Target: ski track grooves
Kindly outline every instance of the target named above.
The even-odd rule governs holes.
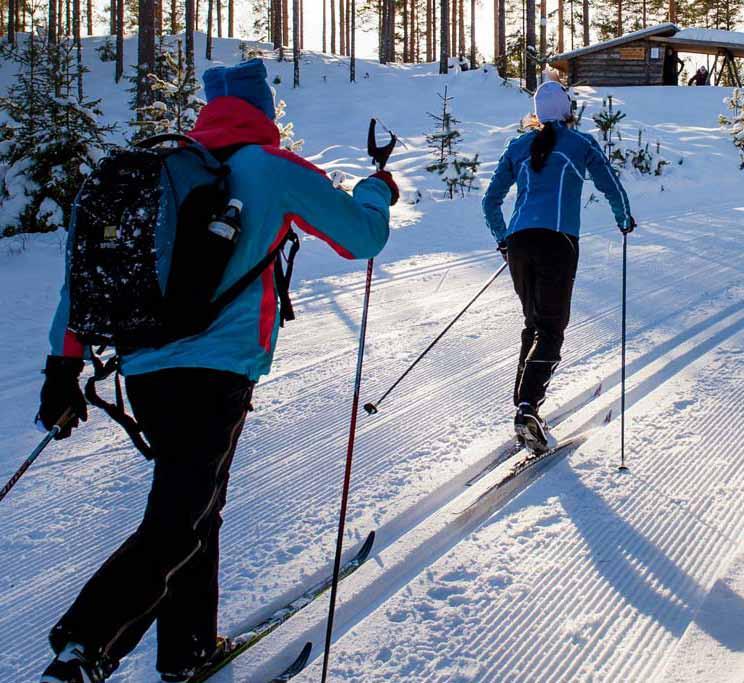
[[[292,497],[302,502],[300,510],[317,510],[328,497],[328,487],[314,475],[318,459],[326,459],[325,477],[340,481],[342,462],[332,454],[343,452],[346,402],[338,413],[338,395],[345,396],[345,378],[339,376],[339,358],[350,366],[355,347],[351,344],[316,361],[283,371],[280,376],[295,376],[301,369],[316,369],[316,375],[295,393],[283,392],[248,425],[246,437],[238,450],[231,492],[230,525],[225,528],[223,547],[245,548],[246,523],[263,540],[288,527],[288,516],[297,516],[297,506],[279,510],[271,500],[279,481],[292,482]],[[511,295],[506,274],[459,325],[456,338],[443,341],[433,362],[419,369],[420,378],[410,384],[404,401],[393,396],[375,419],[364,416],[359,432],[360,456],[356,460],[352,496],[362,494],[369,482],[383,475],[395,460],[392,454],[420,447],[411,426],[426,424],[426,444],[447,444],[450,416],[441,408],[435,414],[426,399],[435,394],[462,408],[461,423],[477,427],[484,422],[477,405],[506,398],[510,390],[514,348],[510,335],[499,333],[504,326],[513,329],[519,322],[515,310],[486,325],[479,311]],[[116,481],[109,489],[118,515],[105,529],[95,528],[92,543],[86,520],[97,512],[88,510],[77,529],[65,528],[65,542],[47,545],[42,570],[35,568],[35,583],[16,576],[4,592],[5,615],[13,616],[24,605],[24,629],[41,633],[51,624],[47,605],[59,603],[77,572],[63,566],[71,548],[77,548],[78,566],[89,567],[101,557],[101,547],[135,526],[140,510],[127,508],[117,491],[119,480],[148,478],[148,469],[128,452],[126,444],[107,450],[109,458],[90,469],[89,458],[105,449],[98,448],[77,456],[40,463],[24,482],[29,489],[48,466],[65,467],[65,476],[81,485],[116,471]],[[401,336],[389,323],[395,316],[389,303],[410,298],[410,281],[444,273],[448,284],[443,293],[431,279],[433,289],[422,298],[427,305],[439,304],[437,322],[427,313],[421,323],[425,339],[456,311],[461,295],[472,290],[480,277],[456,280],[456,271],[471,269],[494,258],[492,254],[475,254],[444,263],[395,272],[375,290],[373,304],[385,301],[386,307],[370,321],[378,331],[370,357],[365,361],[366,393],[373,399],[408,361],[389,362],[387,355]],[[706,254],[683,278],[676,274],[659,277],[654,287],[635,294],[633,305],[661,308],[669,324],[683,318],[688,309],[718,296],[743,272],[721,254],[721,260]],[[444,506],[460,492],[463,482],[488,461],[484,458],[416,500],[414,507],[387,517],[380,529],[379,552]],[[609,355],[617,347],[615,323],[620,304],[614,304],[575,322],[569,331],[572,341],[562,369],[582,366],[594,353]],[[74,511],[80,495],[79,487],[71,486],[67,494],[55,488],[53,506],[41,499],[6,510],[8,528],[33,529],[48,523],[50,513]],[[722,310],[659,343],[657,348],[637,358],[630,356],[629,377],[678,344],[713,327],[732,314],[737,305]],[[330,296],[355,297],[363,286],[354,284],[297,299],[303,307],[327,302]],[[293,586],[253,612],[246,622],[266,615],[300,590]],[[664,297],[687,282],[695,282],[697,292],[672,308]],[[468,334],[478,337],[470,340],[467,359],[446,352]],[[234,584],[240,576],[240,565],[226,561],[225,576]],[[296,419],[291,430],[280,429],[307,405],[313,405],[312,415]],[[17,540],[21,554],[35,551],[20,531],[9,543]],[[634,267],[659,257],[653,250],[636,257]],[[686,250],[707,235],[701,232],[679,243]],[[325,574],[327,567],[321,563],[314,575],[304,577],[307,585]],[[251,519],[244,520],[240,505],[254,498],[263,502],[247,505]],[[617,385],[617,371],[607,376],[603,393]],[[630,336],[654,331],[631,322]],[[272,441],[269,458],[260,458],[261,444]],[[20,661],[33,645],[21,645],[16,654]],[[681,219],[697,215],[693,210],[665,218]],[[311,434],[298,449],[297,433]],[[651,223],[644,240],[661,230]],[[0,619],[4,631],[17,630],[5,619]],[[315,529],[316,537],[330,534],[331,528]],[[377,435],[384,435],[381,446],[370,442]],[[34,583],[55,587],[37,592]],[[299,539],[301,544],[309,533],[303,526]],[[316,321],[337,313],[314,314]],[[355,543],[346,541],[347,552],[351,552]],[[495,396],[493,387],[507,387]],[[355,301],[346,312],[358,309]],[[394,429],[401,422],[410,428]],[[731,335],[741,328],[732,324]],[[594,234],[602,237],[609,229]]]
[[[409,560],[395,567],[394,539],[385,538],[384,529],[377,532],[381,542],[375,555],[385,568],[383,573],[367,580],[367,586],[359,586],[364,574],[360,573],[353,597],[340,607],[347,616],[338,620],[336,639],[340,638],[362,619],[348,616],[369,614],[417,576],[424,569],[437,561],[497,510],[520,493],[521,488],[518,483],[513,492],[508,492],[491,505],[485,502],[471,514],[454,513],[449,522],[443,522],[432,531],[424,522],[424,530],[412,529],[408,534],[410,540],[403,551]],[[548,629],[550,619],[569,619],[587,606],[569,605],[562,611],[542,609],[551,593],[558,587],[571,581],[580,584],[596,571],[593,566],[581,568],[583,556],[569,543],[556,539],[557,565],[561,567],[529,601],[530,607],[515,620],[508,620],[509,626],[515,633],[511,641],[505,643],[505,634],[497,628],[482,631],[485,639],[489,633],[498,633],[497,642],[483,649],[502,651],[502,656],[494,655],[491,672],[510,670],[519,660],[526,661],[537,655],[541,645],[518,636],[528,627]],[[680,372],[728,339],[744,331],[744,313],[739,306],[732,306],[695,334],[688,334],[651,362],[642,365],[629,377],[628,410],[675,377]],[[675,528],[666,548],[652,552],[659,557],[659,570],[654,572],[656,583],[673,586],[673,579],[680,571],[673,561],[665,558],[679,553],[697,520],[690,516],[686,525]],[[600,423],[609,406],[617,414],[620,399],[604,396],[580,411],[572,420],[571,431],[561,432],[560,437],[583,431],[590,425]],[[628,567],[623,578],[605,586],[595,595],[594,606],[607,605],[613,589],[620,592],[632,603],[639,593],[650,590]],[[650,529],[639,528],[632,545],[623,548],[627,556],[642,558],[649,552],[649,539],[662,524],[663,515],[653,515]],[[299,625],[289,648],[304,640],[315,638],[322,629],[322,618],[314,625]],[[555,679],[556,672],[561,672],[565,653],[558,652],[558,661],[548,668],[550,679],[538,676],[537,680],[573,680],[571,669]],[[593,546],[610,547],[615,528],[606,524],[604,531],[593,539]],[[700,601],[705,589],[689,581],[693,586],[686,589],[685,603]],[[482,616],[483,623],[494,624],[503,609],[494,607],[492,620],[487,613]],[[518,476],[529,482],[536,477],[528,471]],[[670,604],[669,608],[658,616],[662,619],[667,612],[680,609]],[[561,460],[560,455],[545,465],[544,470]],[[705,563],[705,547],[696,564]],[[600,645],[605,642],[595,633],[595,638]],[[656,506],[662,506],[665,499],[660,497]],[[714,577],[717,568],[713,567],[708,573]],[[623,514],[632,512],[633,502]],[[449,505],[439,516],[448,514]],[[418,552],[411,546],[418,543]],[[687,620],[692,617],[688,608]],[[495,680],[488,676],[482,680]]]

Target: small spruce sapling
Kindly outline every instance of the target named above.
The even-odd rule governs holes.
[[[740,163],[739,168],[744,171],[744,89],[738,88],[734,88],[730,97],[725,98],[723,101],[731,113],[728,115],[720,115],[719,122],[723,129],[732,139],[734,146],[738,149],[740,157]]]
[[[137,117],[131,124],[135,129],[134,140],[140,140],[150,136],[165,133],[175,133],[184,134],[193,128],[198,114],[205,102],[197,96],[199,85],[186,60],[181,41],[179,39],[175,50],[164,50],[159,56],[157,73],[148,74],[148,78],[155,100],[150,104],[135,110]]]
[[[301,151],[304,144],[304,139],[295,140],[294,124],[290,122],[284,123],[280,121],[286,116],[286,102],[283,100],[279,100],[275,109],[275,121],[280,133],[280,143],[282,147],[290,151],[295,152]]]
[[[603,102],[601,111],[593,116],[593,120],[600,131],[602,135],[602,141],[604,152],[612,164],[617,167],[623,167],[626,160],[622,151],[616,146],[615,139],[622,140],[622,136],[619,129],[619,124],[627,115],[614,107],[612,96],[608,96]]]
[[[452,200],[457,193],[461,196],[473,189],[477,183],[477,174],[480,163],[478,155],[472,158],[459,155],[456,148],[463,137],[457,127],[460,122],[451,114],[450,105],[453,100],[448,94],[448,90],[446,86],[443,95],[439,94],[442,104],[442,110],[440,114],[428,114],[437,123],[437,129],[433,132],[426,135],[427,142],[435,158],[434,162],[426,167],[428,172],[438,174],[445,184],[448,197]]]

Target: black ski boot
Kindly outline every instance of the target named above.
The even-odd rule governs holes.
[[[530,403],[520,403],[514,419],[514,425],[516,434],[518,440],[522,439],[527,449],[536,454],[543,454],[555,448],[557,444],[556,439],[550,434],[544,421],[540,418],[536,409]]]
[[[53,660],[43,673],[40,683],[102,683],[106,677],[103,669],[90,661],[85,655],[83,647],[75,643],[68,643]]]

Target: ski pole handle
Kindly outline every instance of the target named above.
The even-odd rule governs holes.
[[[69,421],[73,418],[75,414],[72,408],[68,408],[57,421],[55,424],[21,466],[0,491],[0,501],[2,501],[33,463],[50,442],[57,436]]]

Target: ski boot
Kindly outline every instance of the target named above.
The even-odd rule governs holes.
[[[82,645],[70,642],[62,649],[42,674],[41,683],[101,683],[105,680],[106,675],[102,668],[89,660],[86,656]]]
[[[520,403],[514,419],[514,425],[517,439],[523,441],[526,448],[535,454],[543,454],[553,449],[557,446],[557,441],[550,433],[544,421],[540,418],[536,409],[530,403]]]
[[[161,680],[165,683],[182,683],[188,680],[205,667],[229,653],[233,647],[232,641],[229,637],[223,636],[217,636],[217,648],[211,655],[200,657],[192,664],[177,671],[161,672]]]

